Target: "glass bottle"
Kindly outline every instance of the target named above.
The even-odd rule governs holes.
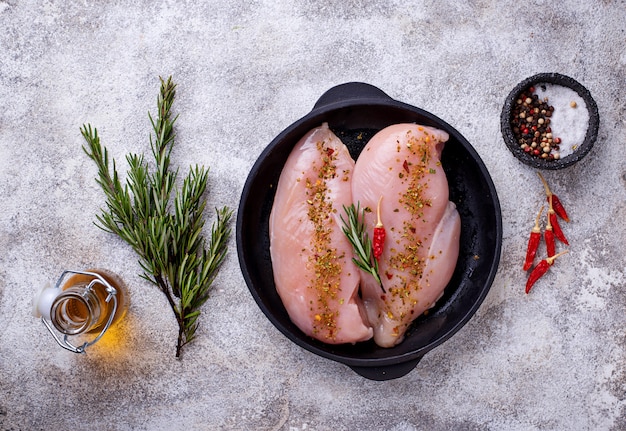
[[[122,280],[116,275],[108,271],[100,269],[94,269],[85,271],[64,271],[53,288],[49,287],[42,289],[36,297],[34,305],[34,315],[41,318],[43,322],[60,346],[76,353],[84,353],[86,348],[99,340],[110,327],[124,316],[128,307],[128,292]],[[77,347],[68,341],[68,336],[74,336],[99,333],[93,339]],[[56,334],[55,330],[62,334],[62,338]]]

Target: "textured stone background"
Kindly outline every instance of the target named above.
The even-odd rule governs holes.
[[[414,1],[333,0],[183,1],[77,1],[0,0],[0,304],[0,430],[98,429],[107,430],[522,430],[626,429],[625,235],[626,141],[626,3],[622,1]],[[198,338],[178,361],[174,356],[175,322],[162,295],[140,278],[135,256],[122,242],[92,225],[104,199],[95,182],[95,167],[81,151],[80,125],[92,122],[124,172],[126,153],[148,151],[149,111],[155,112],[159,76],[172,75],[179,86],[174,109],[180,114],[173,163],[183,168],[197,162],[211,167],[209,205],[236,208],[247,173],[264,147],[283,129],[308,112],[322,92],[339,83],[358,80],[374,84],[394,98],[431,111],[457,128],[474,146],[489,169],[501,200],[504,228],[501,265],[491,291],[473,319],[450,340],[426,355],[415,370],[397,381],[368,382],[344,366],[310,354],[283,337],[260,312],[241,277],[233,238],[228,258],[202,316]],[[525,275],[520,268],[529,229],[543,195],[535,171],[517,162],[505,148],[499,129],[500,109],[508,92],[519,81],[538,72],[557,72],[571,76],[588,87],[600,108],[601,122],[597,146],[579,165],[545,175],[569,209],[572,221],[566,228],[572,248],[530,296],[523,293]],[[124,277],[133,293],[128,318],[84,357],[60,349],[30,311],[34,292],[68,268],[80,269],[94,266],[109,268]]]

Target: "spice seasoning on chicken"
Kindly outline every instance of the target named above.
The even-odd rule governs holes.
[[[316,143],[320,156],[321,165],[317,171],[317,178],[306,178],[307,201],[309,205],[308,214],[309,221],[314,225],[314,234],[308,263],[313,267],[314,277],[310,281],[310,286],[317,291],[318,306],[314,309],[323,310],[314,316],[314,330],[326,332],[325,336],[332,339],[336,334],[337,327],[336,322],[338,311],[333,311],[328,301],[336,299],[340,288],[340,276],[342,269],[338,259],[336,248],[330,247],[330,236],[333,231],[333,219],[331,215],[335,210],[331,199],[327,196],[329,191],[326,182],[336,176],[336,166],[334,162],[337,156],[332,148],[326,147],[324,140]]]
[[[311,129],[299,139],[287,157],[276,186],[276,190],[269,218],[269,245],[275,289],[292,323],[307,336],[328,344],[350,344],[368,340],[372,337],[373,331],[361,312],[362,302],[358,292],[361,277],[359,269],[352,261],[352,248],[350,242],[342,232],[340,218],[342,208],[352,204],[352,180],[355,164],[348,148],[329,127],[327,122]]]
[[[396,250],[389,259],[391,267],[408,273],[411,277],[411,282],[406,277],[398,276],[399,281],[389,292],[404,299],[410,297],[410,292],[418,287],[417,280],[422,277],[425,264],[424,260],[420,255],[420,250],[422,246],[423,238],[418,237],[415,223],[424,217],[424,208],[431,206],[430,200],[424,198],[423,194],[429,183],[423,181],[425,176],[432,173],[428,167],[431,159],[430,146],[424,142],[429,135],[425,132],[424,141],[412,136],[408,139],[405,150],[418,157],[411,158],[420,161],[416,164],[409,163],[405,160],[401,166],[408,174],[403,178],[402,183],[408,183],[397,202],[412,216],[403,223],[402,237],[407,239],[402,250]]]

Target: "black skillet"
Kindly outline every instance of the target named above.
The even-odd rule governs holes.
[[[236,224],[236,239],[240,265],[249,290],[265,315],[285,336],[300,346],[320,356],[345,364],[364,377],[375,380],[386,380],[400,377],[411,371],[425,354],[452,336],[473,316],[488,292],[495,276],[500,258],[502,235],[501,211],[496,191],[489,174],[478,154],[464,137],[448,124],[426,111],[395,100],[376,87],[362,83],[347,83],[332,88],[320,97],[311,112],[291,125],[276,137],[262,153],[252,168],[243,189]],[[348,345],[329,345],[306,336],[291,321],[275,289],[269,248],[268,221],[274,198],[276,185],[289,153],[303,134],[327,121],[331,129],[344,141],[355,159],[372,135],[388,125],[405,122],[413,122],[439,128],[448,132],[450,136],[442,155],[442,163],[448,179],[451,200],[456,203],[462,222],[460,254],[453,277],[446,288],[444,295],[427,315],[419,317],[412,325],[403,342],[392,348],[380,348],[372,341]]]

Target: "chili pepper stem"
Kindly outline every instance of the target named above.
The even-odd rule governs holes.
[[[547,261],[549,265],[553,265],[554,261],[559,257],[569,252],[569,250],[564,250],[560,252],[551,257],[547,257],[546,260]]]
[[[543,176],[540,172],[537,172],[538,175],[543,184],[545,191],[546,195],[548,198],[549,199],[552,195],[552,193],[547,183],[547,182]]]
[[[378,228],[382,228],[383,226],[382,221],[381,223],[380,209],[381,203],[383,196],[381,195],[377,203],[377,222],[376,227]]]
[[[540,217],[543,211],[544,207],[543,204],[542,206],[536,217],[534,226],[532,230],[532,232],[540,233],[540,227],[539,223]]]

